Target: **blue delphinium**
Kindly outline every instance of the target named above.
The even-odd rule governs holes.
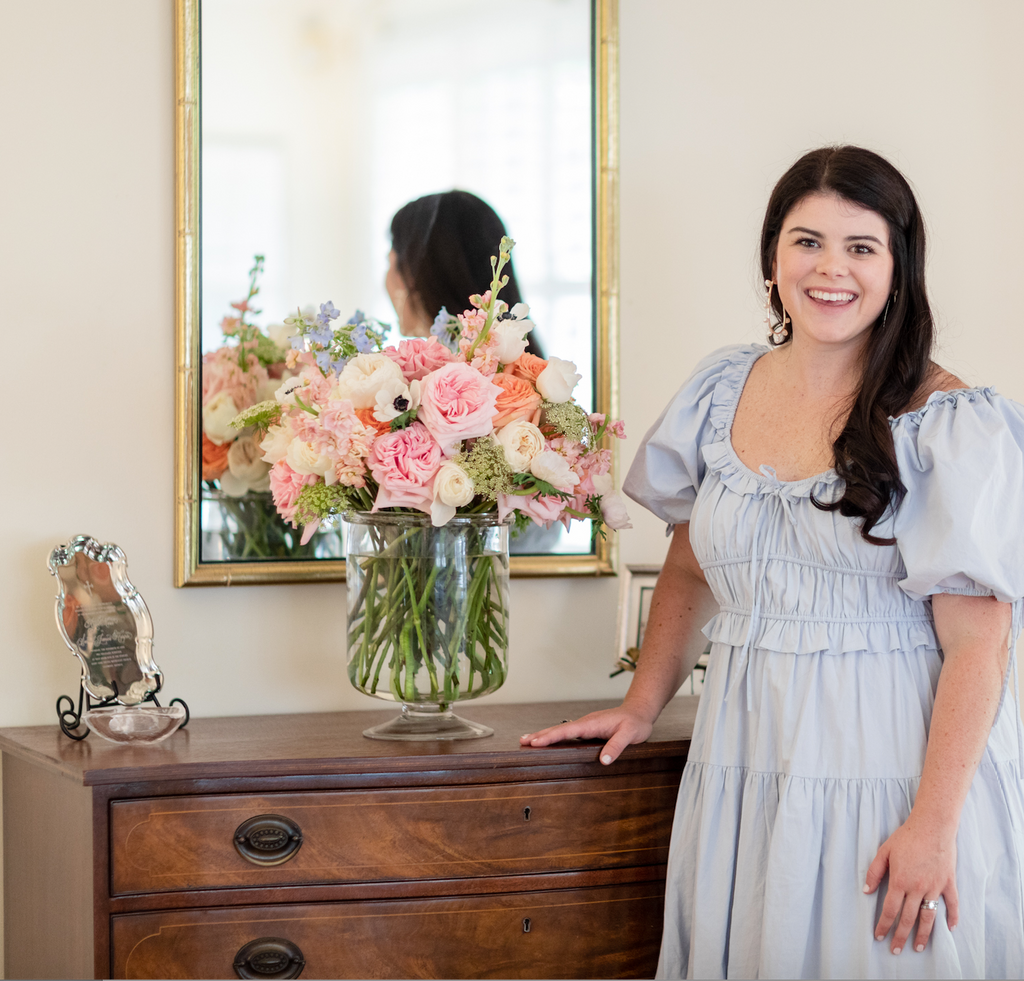
[[[458,349],[458,343],[461,332],[461,326],[458,320],[447,311],[446,307],[442,307],[434,320],[429,332],[455,353]]]

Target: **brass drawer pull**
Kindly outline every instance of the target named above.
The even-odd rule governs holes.
[[[234,958],[233,967],[238,977],[245,979],[294,979],[300,976],[305,965],[304,957],[300,948],[288,939],[265,937],[251,941],[240,948]]]
[[[248,861],[259,866],[272,866],[286,862],[295,855],[301,846],[303,840],[301,830],[295,822],[284,816],[275,814],[264,814],[249,819],[239,825],[234,834],[234,843],[236,850]]]

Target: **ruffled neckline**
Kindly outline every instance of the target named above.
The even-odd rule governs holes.
[[[990,399],[998,394],[993,386],[984,387],[968,387],[953,389],[947,391],[937,390],[931,393],[920,408],[889,418],[890,427],[894,432],[902,425],[919,426],[923,418],[929,413],[936,410],[941,406],[947,406],[955,408],[962,400],[971,404],[981,398]]]
[[[771,349],[763,345],[752,344],[738,347],[726,355],[721,374],[712,393],[709,417],[716,434],[714,440],[703,447],[702,452],[707,465],[734,492],[747,495],[761,495],[773,492],[788,498],[822,498],[822,492],[841,480],[834,469],[793,481],[781,481],[772,467],[764,465],[757,471],[752,470],[739,457],[732,443],[731,431],[739,399],[755,362]]]

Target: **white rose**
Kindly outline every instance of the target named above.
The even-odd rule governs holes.
[[[610,474],[598,474],[591,477],[595,490],[601,497],[600,506],[604,523],[613,530],[631,529],[632,527],[626,508],[625,503],[621,496],[614,491],[614,485]]]
[[[373,417],[382,422],[389,422],[405,412],[417,409],[420,403],[420,381],[414,380],[406,386],[403,380],[390,380],[379,389],[376,395]],[[404,400],[405,408],[401,407]]]
[[[242,436],[233,443],[227,454],[228,470],[220,478],[221,489],[231,497],[240,497],[249,491],[268,491],[270,487],[270,465],[261,459],[261,449],[252,433]]]
[[[515,473],[528,472],[532,460],[544,449],[545,443],[543,435],[537,426],[525,420],[516,420],[503,427],[495,435],[503,449],[506,461]]]
[[[567,459],[555,451],[551,450],[545,450],[535,455],[530,464],[530,472],[539,479],[545,481],[561,491],[569,492],[580,480],[579,476],[573,472]]]
[[[562,403],[567,401],[571,398],[573,390],[583,376],[577,372],[575,363],[555,357],[550,357],[546,368],[541,372],[537,379],[537,389],[547,401],[555,403]]]
[[[631,529],[632,527],[624,500],[620,495],[614,493],[602,496],[600,505],[604,523],[613,530]]]
[[[330,483],[335,482],[328,477],[334,475],[334,463],[329,455],[311,444],[298,438],[293,438],[289,444],[285,458],[289,466],[297,473],[307,475],[315,475],[323,477]]]
[[[233,441],[240,432],[229,424],[237,416],[239,411],[230,395],[223,391],[214,395],[203,407],[202,412],[204,433],[214,444],[219,445]]]
[[[338,382],[331,397],[351,400],[354,409],[375,408],[377,392],[386,385],[393,382],[405,385],[404,377],[400,368],[392,359],[381,353],[357,354],[347,362],[338,378]]]
[[[512,308],[510,318],[497,320],[492,324],[491,334],[499,338],[501,342],[497,347],[496,355],[500,363],[507,364],[514,362],[525,352],[527,345],[526,335],[536,326],[528,318],[529,307],[525,304],[519,303]]]
[[[437,472],[434,479],[434,497],[431,509],[432,524],[437,527],[445,524],[456,514],[456,508],[470,503],[475,495],[474,483],[467,473],[455,463],[448,461],[443,464]]]
[[[263,460],[272,465],[285,458],[293,436],[287,427],[275,424],[270,426],[265,437],[259,445],[263,452]]]

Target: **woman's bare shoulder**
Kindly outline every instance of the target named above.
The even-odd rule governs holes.
[[[938,390],[944,392],[968,387],[964,381],[951,372],[934,362],[930,362],[924,380],[915,393],[905,411],[914,411],[925,405],[930,395]]]

